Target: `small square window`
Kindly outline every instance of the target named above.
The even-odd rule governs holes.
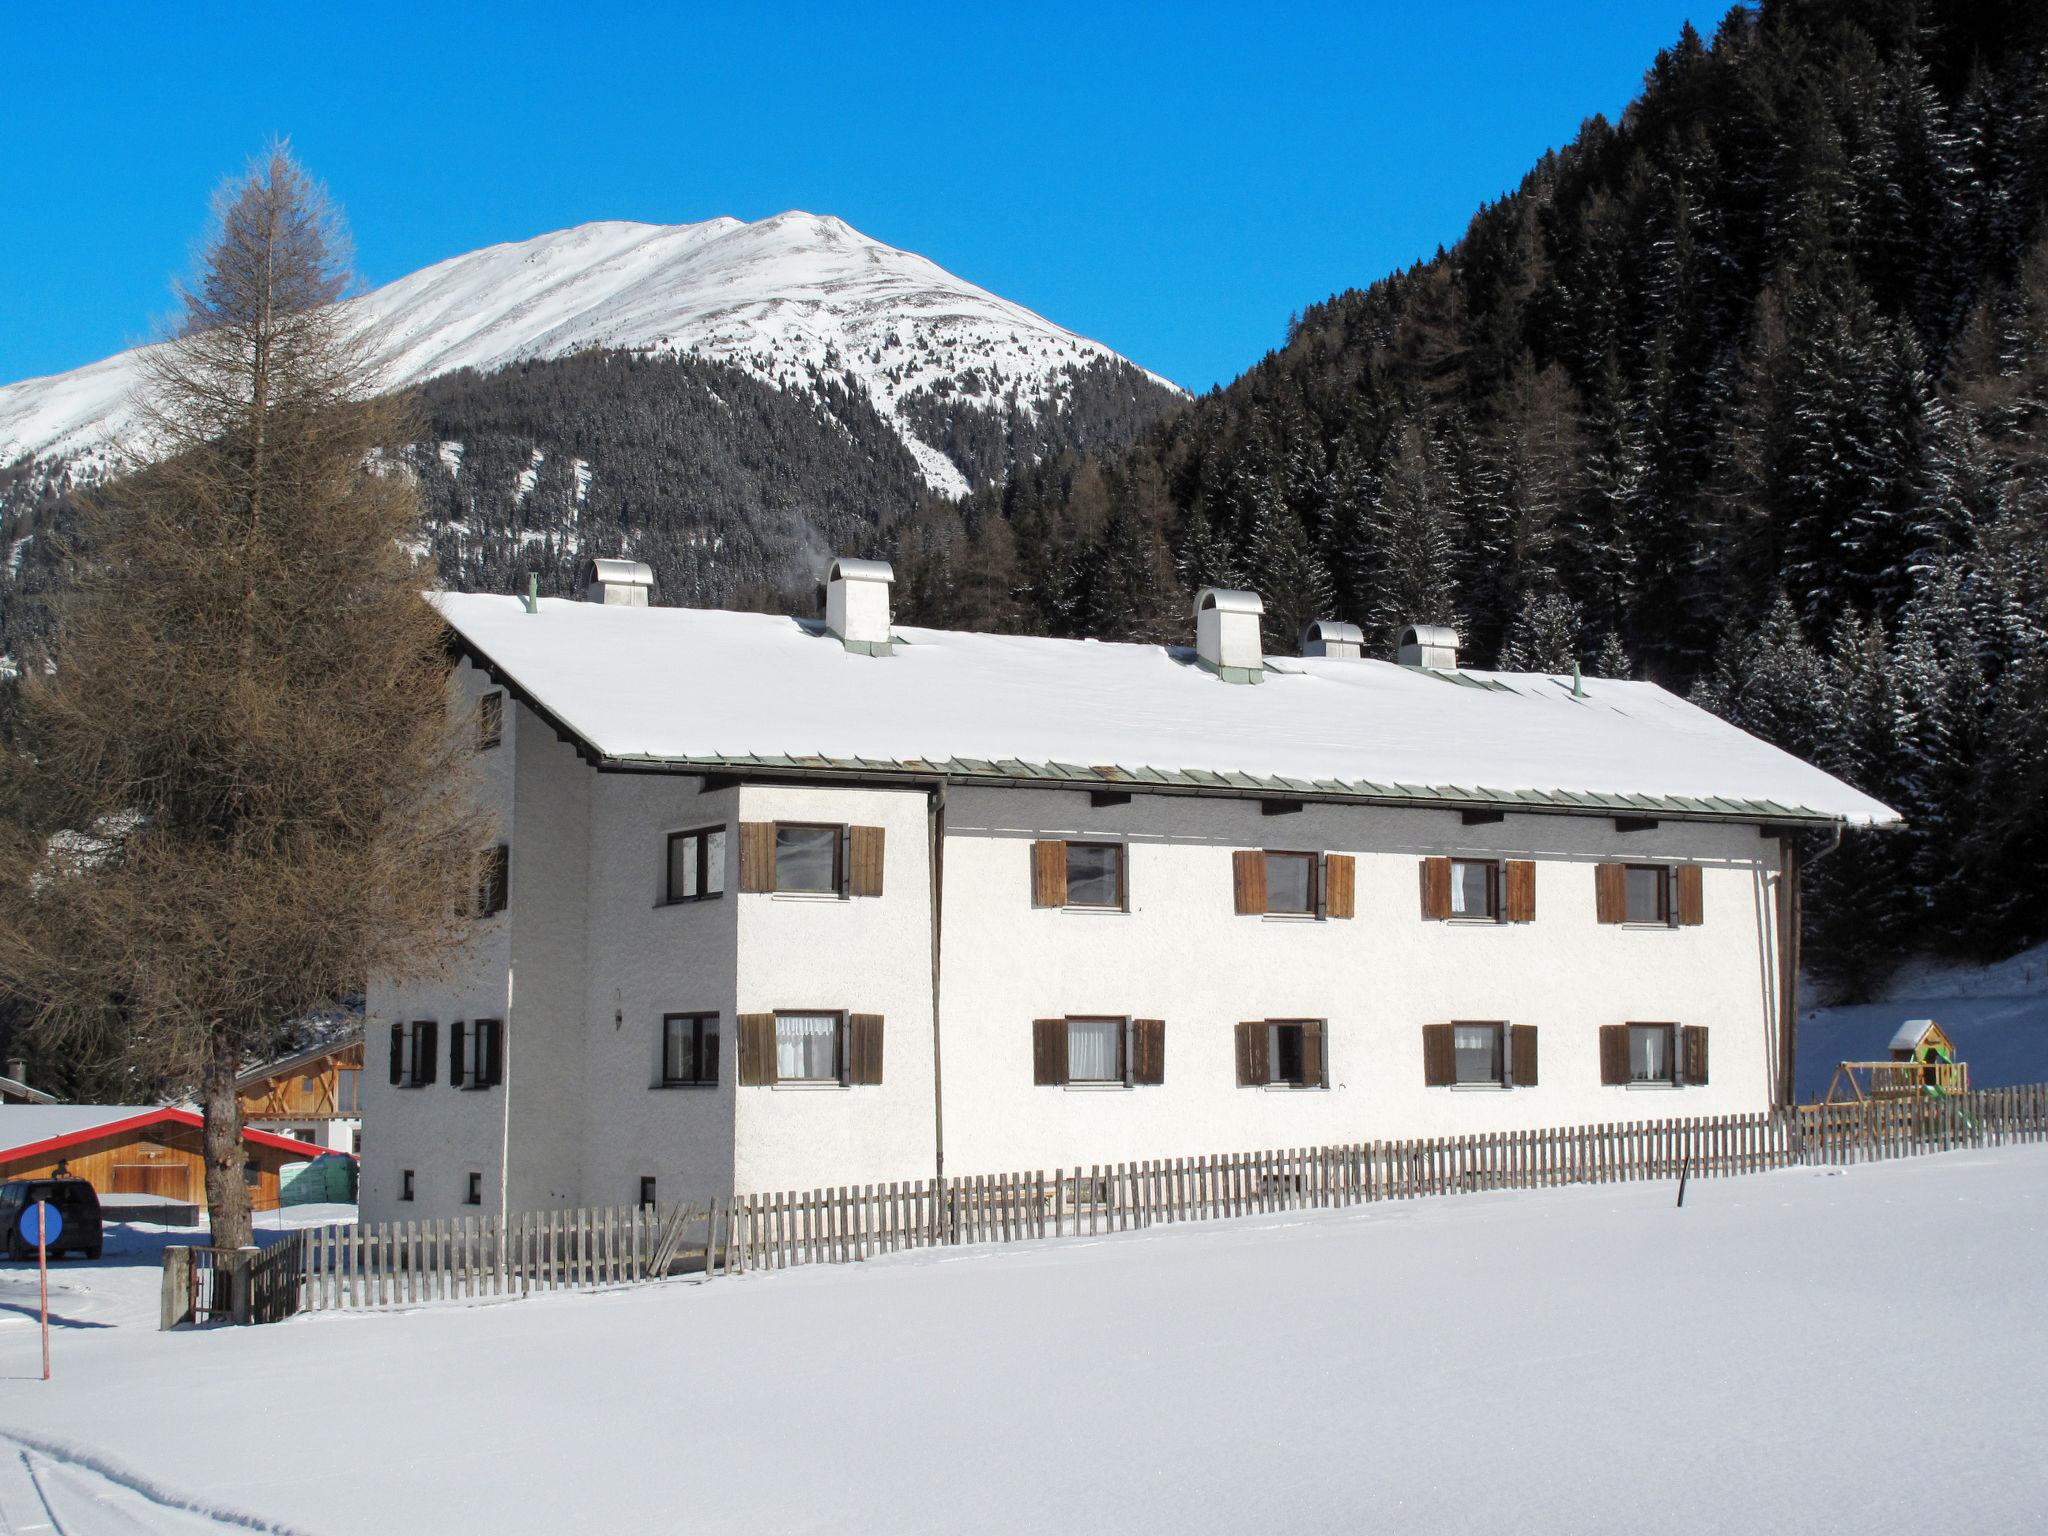
[[[1125,845],[1115,843],[1090,843],[1068,842],[1066,846],[1066,904],[1070,907],[1122,909],[1125,903]]]
[[[1676,1084],[1676,1030],[1671,1024],[1629,1024],[1628,1031],[1630,1080],[1633,1083]]]
[[[1266,909],[1268,913],[1313,915],[1316,911],[1317,857],[1312,854],[1268,851],[1264,855],[1266,890]]]
[[[1067,1081],[1071,1084],[1123,1084],[1126,1080],[1126,1020],[1119,1018],[1070,1018],[1067,1022]]]
[[[1453,859],[1451,863],[1451,917],[1493,920],[1498,917],[1498,863],[1492,860]]]
[[[508,905],[509,891],[509,847],[505,844],[498,844],[483,853],[477,883],[475,916],[488,917],[504,911]]]
[[[775,889],[784,892],[836,894],[840,891],[842,828],[838,826],[777,823],[775,827],[776,856],[775,869]]]
[[[718,1013],[666,1014],[663,1020],[662,1085],[667,1086],[712,1086],[718,1081]]]
[[[1455,1080],[1458,1084],[1501,1085],[1505,1083],[1503,1051],[1505,1029],[1500,1023],[1458,1023],[1453,1025]]]
[[[835,1082],[841,1080],[841,1058],[842,1016],[836,1013],[777,1013],[776,1018],[776,1079],[783,1082]]]
[[[482,1173],[473,1170],[467,1176],[465,1203],[471,1205],[480,1205],[482,1201]]]
[[[665,901],[671,904],[701,900],[721,895],[724,890],[725,866],[725,828],[717,827],[670,834],[668,839]]]
[[[415,1171],[411,1169],[404,1169],[401,1173],[401,1187],[399,1198],[401,1202],[412,1202],[415,1198]]]
[[[1625,868],[1625,922],[1633,924],[1668,924],[1670,915],[1668,896],[1668,872],[1664,866],[1631,864]]]
[[[478,750],[487,750],[498,747],[502,742],[504,693],[494,690],[483,694],[478,700],[477,723],[478,728],[477,745]]]
[[[644,1209],[653,1209],[657,1204],[657,1179],[653,1176],[640,1176],[638,1205]]]

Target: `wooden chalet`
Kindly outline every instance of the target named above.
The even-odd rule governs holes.
[[[110,1207],[125,1205],[186,1206],[200,1211],[206,1204],[201,1117],[193,1111],[166,1106],[53,1105],[0,1108],[0,1181],[65,1175],[86,1179]],[[298,1140],[247,1128],[244,1137],[253,1207],[258,1211],[276,1209],[280,1202],[280,1171],[286,1163],[304,1161],[319,1152]]]
[[[245,1124],[325,1150],[352,1152],[360,1151],[360,1086],[364,1046],[359,1033],[343,1040],[329,1042],[249,1071],[237,1083]]]

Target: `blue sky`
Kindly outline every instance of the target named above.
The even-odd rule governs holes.
[[[467,249],[595,219],[760,218],[792,207],[837,215],[1199,390],[1233,377],[1281,340],[1290,312],[1429,254],[1589,114],[1618,112],[1688,15],[1709,36],[1722,10],[1666,0],[1581,0],[1570,7],[1492,0],[1287,6],[776,5],[316,3],[101,3],[11,0],[0,19],[10,122],[0,136],[0,382],[75,367],[148,336],[203,229],[208,193],[274,133],[283,133],[347,209],[363,278],[374,285]]]

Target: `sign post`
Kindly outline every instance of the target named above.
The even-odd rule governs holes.
[[[19,1225],[24,1240],[32,1241],[37,1245],[39,1280],[39,1302],[42,1354],[42,1379],[48,1381],[51,1376],[47,1286],[47,1265],[48,1245],[62,1235],[63,1225],[61,1213],[47,1201],[38,1201],[23,1209]]]

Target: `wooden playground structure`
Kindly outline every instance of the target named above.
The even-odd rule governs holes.
[[[1954,1097],[1969,1092],[1968,1065],[1956,1059],[1953,1043],[1936,1020],[1908,1020],[1892,1035],[1889,1060],[1839,1062],[1824,1103],[1850,1103],[1913,1097]]]

